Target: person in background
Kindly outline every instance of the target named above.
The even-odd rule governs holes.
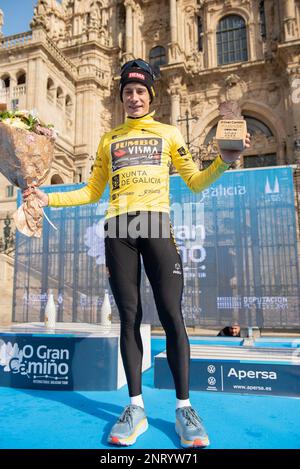
[[[247,331],[244,329],[242,329],[238,322],[233,322],[228,326],[224,327],[217,335],[217,336],[226,337],[247,337]]]

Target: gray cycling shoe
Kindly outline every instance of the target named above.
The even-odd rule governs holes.
[[[175,429],[180,438],[181,446],[185,448],[197,448],[205,447],[209,445],[209,440],[208,436],[201,419],[196,412],[191,406],[176,409],[176,422]]]
[[[112,428],[107,441],[111,444],[127,446],[132,445],[136,442],[136,439],[148,429],[148,423],[144,409],[142,407],[135,405],[129,405],[124,408],[122,413],[117,421]]]

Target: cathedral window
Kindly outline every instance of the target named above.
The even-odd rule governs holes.
[[[71,114],[73,104],[72,103],[71,97],[68,94],[65,99],[65,106],[66,112],[67,114]]]
[[[155,46],[157,47],[153,47],[150,51],[149,57],[149,61],[156,75],[159,76],[160,74],[160,66],[165,64],[167,63],[166,52],[165,48],[161,46]]]
[[[198,51],[202,52],[203,50],[203,23],[202,18],[201,16],[197,16],[197,25],[198,43]]]
[[[13,185],[10,185],[6,186],[6,197],[9,198],[13,197],[14,195],[14,187]]]
[[[22,71],[17,74],[17,85],[24,85],[26,82],[26,73]]]
[[[50,183],[52,185],[63,184],[64,182],[62,178],[59,174],[56,174],[52,175]]]
[[[264,0],[261,0],[259,3],[259,7],[260,25],[260,30],[261,36],[264,40],[266,37],[266,24],[265,13],[265,9]]]
[[[247,34],[245,22],[243,18],[237,15],[228,15],[220,20],[217,29],[217,43],[218,65],[223,65],[236,62],[244,61],[248,61],[247,46]]]
[[[10,86],[10,76],[8,75],[3,75],[1,78],[1,83],[4,88],[9,88]]]
[[[64,102],[64,98],[62,89],[59,87],[57,88],[56,99],[57,97],[56,101],[58,106],[62,108],[63,108]]]
[[[84,182],[83,181],[83,174],[84,168],[82,167],[77,167],[75,173],[75,181],[73,182],[78,183]]]
[[[54,101],[55,91],[55,86],[53,80],[50,78],[48,78],[47,83],[47,96],[48,100],[53,102]]]

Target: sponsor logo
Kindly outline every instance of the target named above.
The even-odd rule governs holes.
[[[132,166],[151,165],[161,165],[162,149],[162,138],[134,138],[132,139],[127,139],[120,141],[111,144],[111,150],[112,170],[115,171]]]
[[[179,154],[179,155],[183,157],[184,156],[188,154],[188,152],[187,148],[186,148],[183,146],[179,148],[178,147],[177,151]]]
[[[276,380],[277,378],[277,373],[272,371],[265,371],[255,370],[257,371],[251,370],[237,370],[234,368],[230,368],[230,369],[227,376],[230,377],[234,377],[240,380],[242,380],[246,378],[255,379],[271,379]]]
[[[216,379],[213,377],[209,377],[208,379],[208,383],[210,386],[214,386],[216,383]]]
[[[180,263],[175,263],[175,269],[173,270],[173,274],[182,275],[181,267]]]
[[[160,194],[161,192],[161,190],[159,189],[145,189],[142,195],[141,193],[139,196],[143,196],[149,194]]]
[[[114,153],[114,156],[119,157],[121,157],[125,155],[126,153],[124,150],[120,149],[118,151],[117,149]]]
[[[147,146],[149,145],[154,146],[158,146],[161,141],[161,139],[150,138],[146,138],[142,139],[135,138],[135,139],[128,140],[124,140],[116,143],[115,145],[115,149],[124,148],[134,147],[139,146]]]
[[[118,175],[116,175],[112,177],[112,189],[115,190],[120,188],[120,176]]]
[[[210,187],[201,192],[199,202],[203,202],[206,199],[212,197],[237,197],[245,195],[247,191],[246,192],[246,187],[241,185],[233,186],[228,186],[226,187],[221,184],[218,184],[220,185]]]
[[[20,350],[18,343],[7,342],[1,341],[0,348],[0,366],[2,366],[4,372],[25,376],[34,383],[53,384],[68,384],[68,380],[70,353],[68,349],[58,348],[50,348],[42,344],[37,345],[27,344]]]
[[[216,372],[216,369],[214,365],[208,365],[207,368],[208,373],[210,373],[210,376],[208,376],[207,381],[207,385],[206,390],[211,391],[216,391],[218,390],[216,384],[217,384],[217,380],[215,376],[212,376],[212,374]]]
[[[124,187],[133,184],[150,184],[157,185],[161,184],[161,179],[157,177],[151,176],[150,177],[146,171],[139,170],[135,170],[137,171],[131,171],[125,172],[125,171],[120,174],[120,186]],[[128,192],[127,195],[132,195],[132,193]]]
[[[271,187],[268,176],[266,181],[265,188],[265,194],[278,194],[280,191],[278,179],[276,176],[274,184],[272,188]]]
[[[130,72],[128,76],[128,78],[137,78],[143,80],[145,80],[145,75],[141,73],[135,72]]]

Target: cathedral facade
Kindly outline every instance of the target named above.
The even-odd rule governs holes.
[[[179,126],[199,167],[206,167],[215,156],[217,151],[214,139],[219,114],[218,106],[224,100],[237,100],[252,137],[252,146],[242,156],[239,166],[248,167],[296,164],[299,158],[300,146],[300,0],[77,0],[38,0],[29,31],[7,37],[0,37],[0,103],[6,103],[9,109],[36,109],[43,122],[53,123],[59,134],[55,150],[55,159],[46,184],[84,182],[88,179],[101,135],[124,120],[123,110],[119,99],[119,68],[126,60],[139,57],[149,61],[156,71],[156,98],[153,104],[157,120]],[[1,176],[0,200],[1,220],[15,207],[15,189]]]

